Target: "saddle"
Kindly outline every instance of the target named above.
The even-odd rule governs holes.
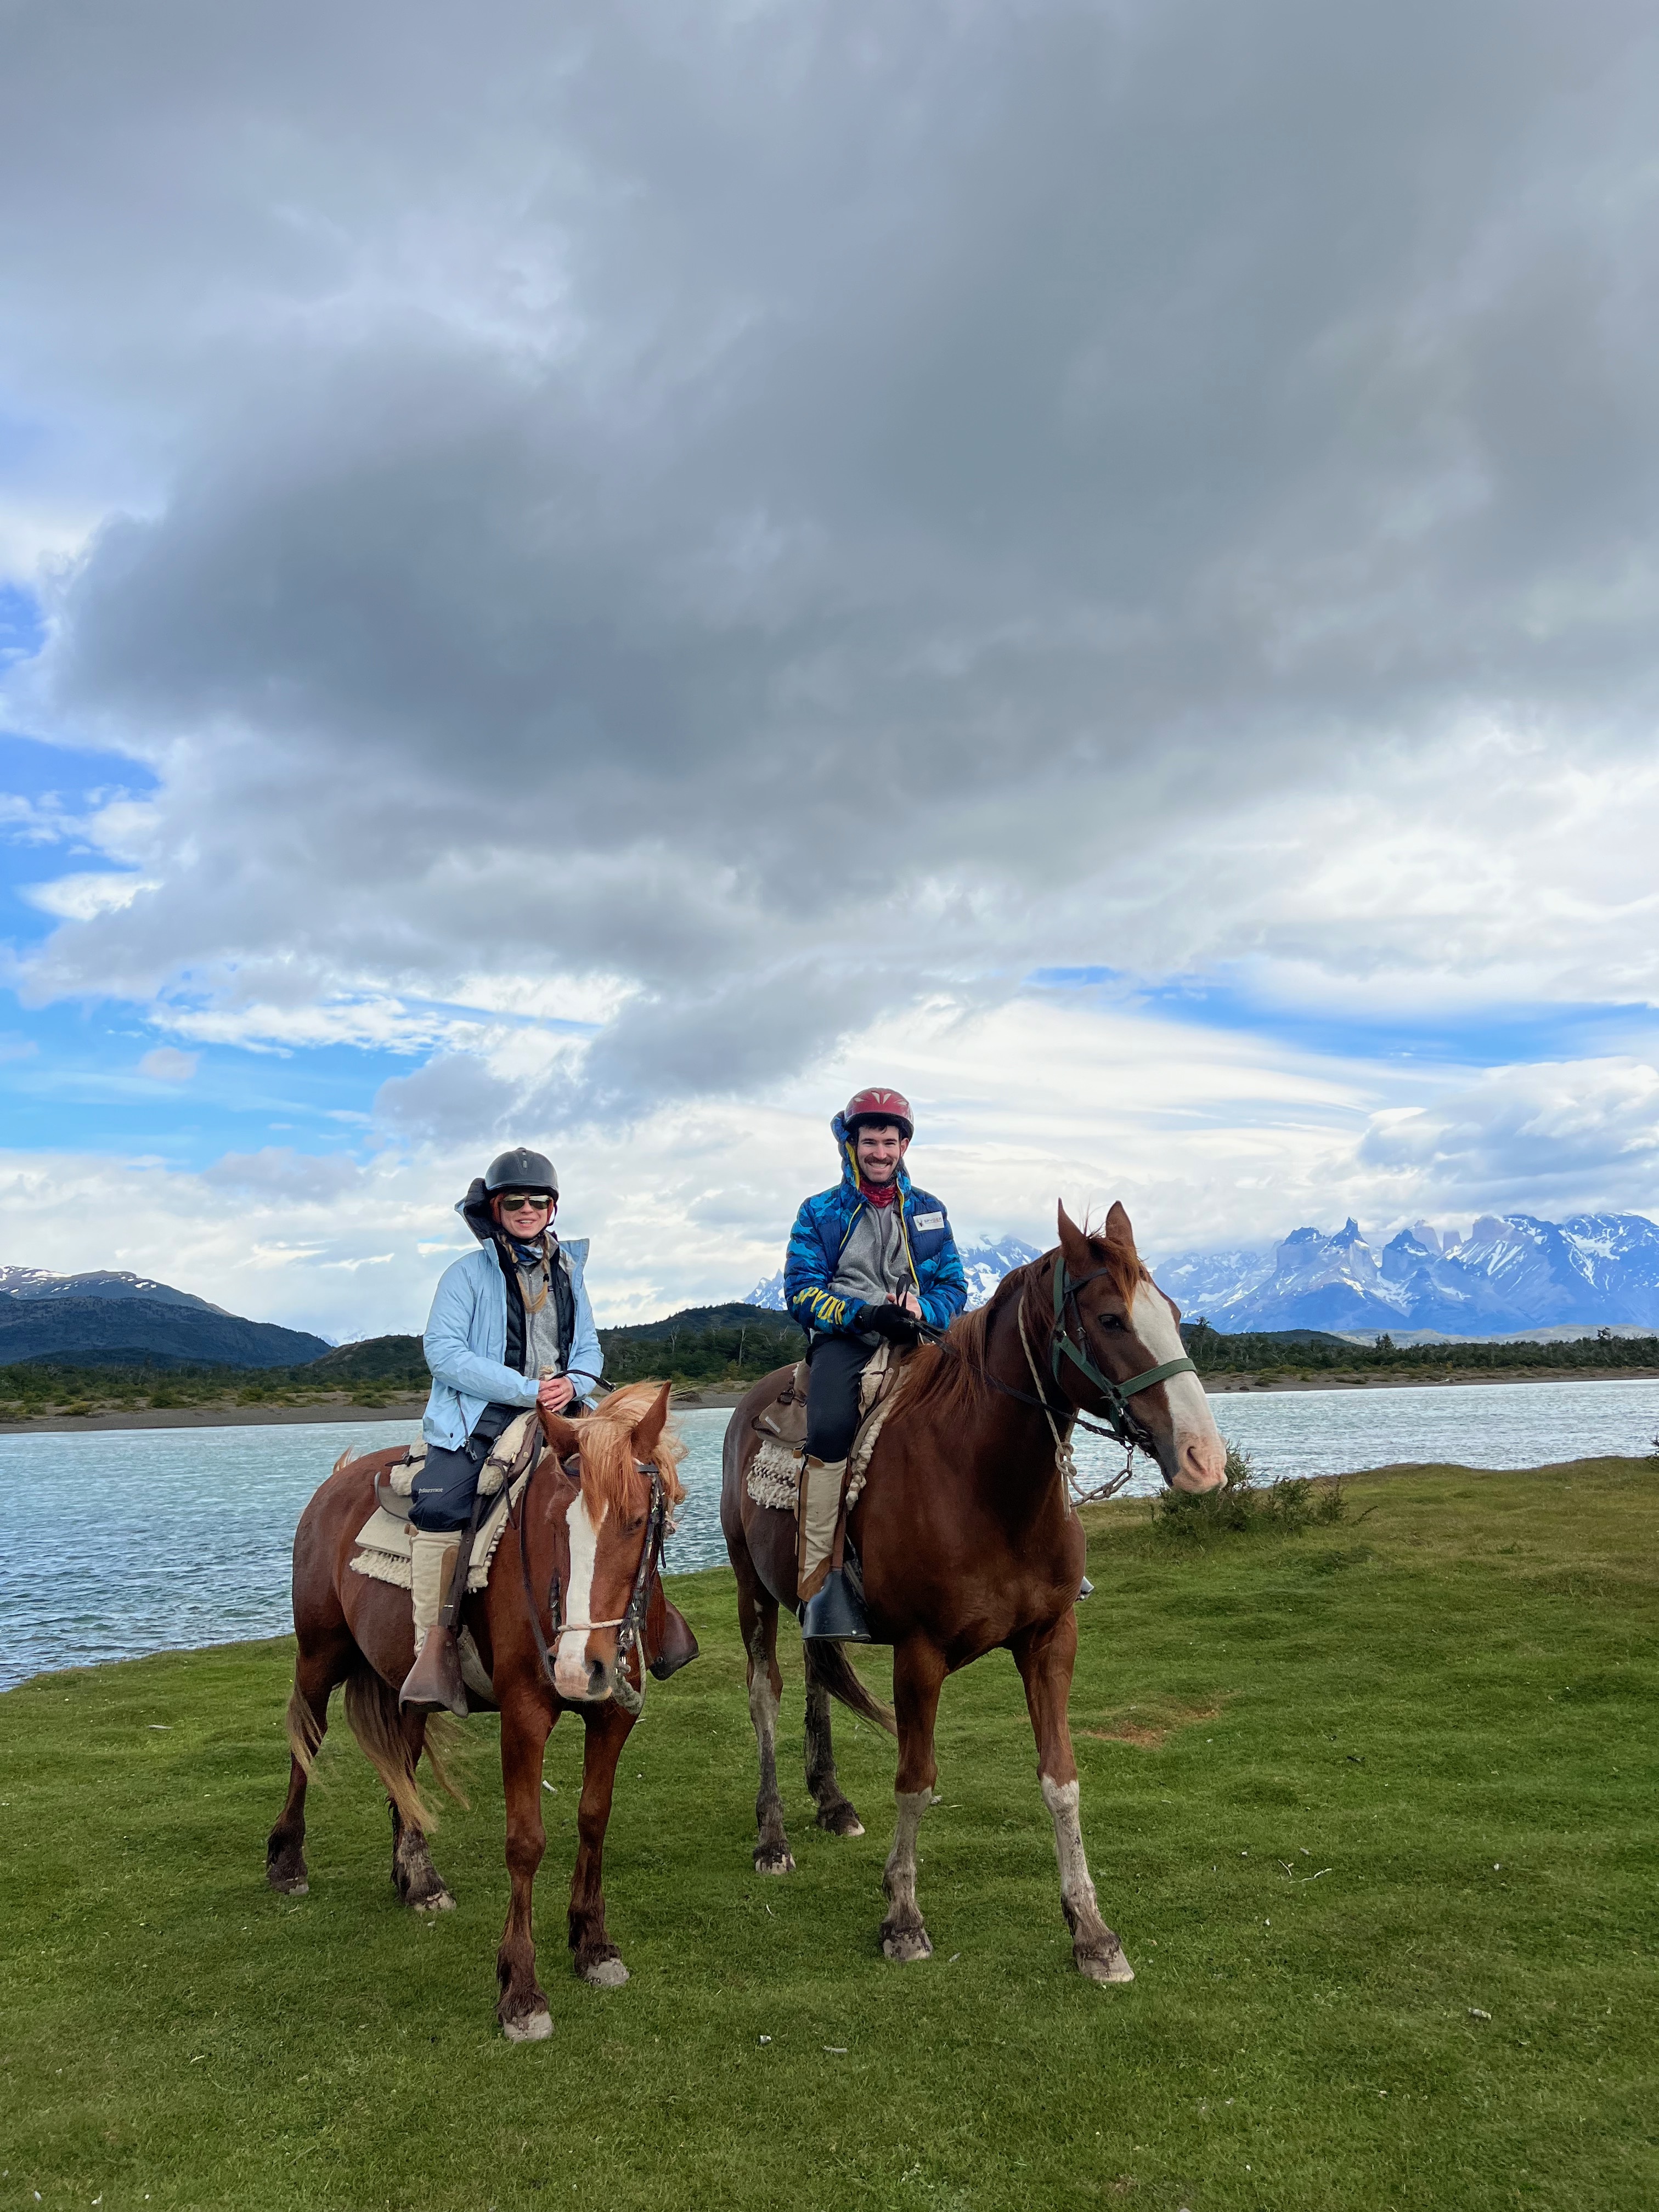
[[[495,1439],[479,1474],[479,1495],[495,1501],[481,1517],[471,1553],[466,1586],[470,1594],[483,1590],[509,1509],[521,1493],[535,1461],[542,1437],[538,1413],[532,1407],[514,1419]],[[410,1587],[412,1548],[409,1517],[415,1480],[428,1450],[423,1438],[376,1484],[376,1509],[358,1532],[350,1568],[360,1574],[407,1589]]]
[[[803,1359],[791,1371],[790,1378],[775,1401],[755,1415],[751,1426],[761,1439],[745,1474],[748,1494],[757,1504],[794,1515],[807,1429],[808,1365]],[[878,1437],[900,1394],[910,1355],[884,1340],[864,1369],[860,1389],[860,1425],[849,1450],[846,1501],[848,1510],[860,1492]]]

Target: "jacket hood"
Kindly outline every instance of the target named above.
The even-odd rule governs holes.
[[[844,1115],[838,1111],[833,1118],[830,1126],[841,1155],[842,1183],[856,1193],[859,1182],[854,1139],[845,1121]],[[908,1194],[912,1188],[910,1177],[902,1159],[897,1169],[896,1179],[902,1192]]]

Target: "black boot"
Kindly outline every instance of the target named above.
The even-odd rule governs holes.
[[[872,1639],[860,1595],[845,1569],[831,1570],[817,1592],[806,1602],[801,1613],[802,1638],[838,1642],[872,1643]]]

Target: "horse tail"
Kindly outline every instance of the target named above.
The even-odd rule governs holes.
[[[368,1668],[359,1668],[347,1679],[344,1693],[345,1716],[361,1749],[376,1772],[405,1825],[424,1834],[437,1826],[436,1815],[422,1800],[402,1727],[397,1695],[379,1675]]]
[[[325,1729],[312,1709],[296,1680],[286,1711],[286,1730],[293,1758],[308,1781],[312,1778],[313,1765]]]
[[[809,1639],[803,1644],[808,1683],[820,1686],[858,1715],[896,1737],[896,1721],[891,1710],[875,1698],[859,1678],[839,1644]]]
[[[449,1764],[463,1746],[464,1737],[459,1722],[447,1713],[434,1713],[428,1715],[422,1744],[426,1758],[439,1787],[455,1804],[470,1810],[470,1801],[453,1777]]]

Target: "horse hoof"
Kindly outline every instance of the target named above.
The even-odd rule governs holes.
[[[437,1913],[455,1909],[456,1900],[446,1888],[441,1887],[428,1893],[410,1896],[405,1900],[411,1910],[419,1912]]]
[[[781,1876],[795,1872],[795,1863],[787,1847],[757,1849],[753,1857],[757,1874]]]
[[[517,2043],[540,2041],[551,2039],[553,2025],[550,2011],[544,2009],[516,2020],[503,2017],[501,2021],[502,2032],[507,2039]]]
[[[1107,1953],[1079,1953],[1075,1954],[1078,1969],[1085,1977],[1101,1983],[1126,1984],[1134,1981],[1134,1973],[1120,1947]]]
[[[278,1893],[292,1896],[304,1896],[309,1893],[309,1881],[303,1876],[293,1877],[280,1877],[273,1873],[268,1873],[268,1881],[270,1887]]]
[[[629,1981],[629,1972],[621,1959],[614,1957],[599,1960],[581,1969],[582,1978],[593,1986],[603,1988],[620,1987]]]
[[[844,1802],[839,1805],[819,1810],[817,1816],[817,1824],[830,1833],[843,1838],[853,1838],[863,1835],[866,1832],[854,1807],[848,1802]]]
[[[896,1963],[915,1963],[931,1958],[933,1948],[924,1929],[901,1929],[883,1933],[882,1949],[887,1959]]]

